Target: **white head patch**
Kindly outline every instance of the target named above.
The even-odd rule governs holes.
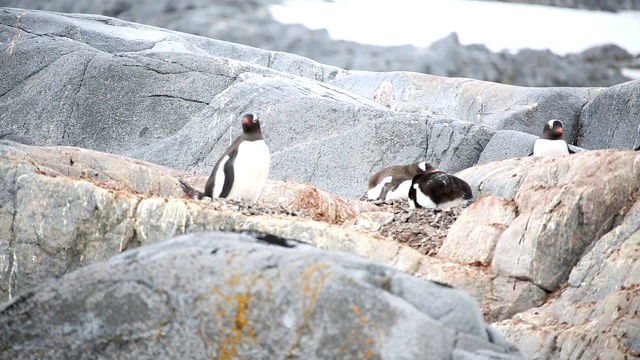
[[[556,119],[551,119],[553,120],[549,120],[548,123],[549,127],[552,128],[554,127],[554,123],[556,122],[560,123],[560,127],[564,127],[563,126],[562,122]]]
[[[422,171],[426,171],[426,162],[420,162],[418,166],[419,166],[419,167]]]

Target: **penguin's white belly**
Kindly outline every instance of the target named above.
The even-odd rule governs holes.
[[[384,177],[377,185],[368,190],[367,195],[368,199],[373,200],[377,200],[380,195],[385,184],[389,183],[393,180],[391,176]]]
[[[437,207],[437,204],[436,204],[427,196],[420,190],[418,182],[412,185],[416,191],[415,195],[415,199],[414,201],[410,200],[409,203],[411,209],[415,209],[417,207],[416,204],[421,206],[424,208],[428,208],[433,209]]]
[[[567,143],[563,140],[555,140],[541,139],[537,139],[534,144],[533,156],[548,157],[554,157],[561,156],[569,154]]]
[[[234,174],[231,189],[227,198],[240,198],[250,202],[256,202],[261,194],[267,180],[270,166],[270,152],[264,140],[258,140],[256,141],[244,141],[239,145],[238,150],[233,166],[233,170]],[[220,194],[224,181],[223,162],[220,166],[216,175],[214,194]]]
[[[408,193],[412,183],[412,179],[410,179],[403,182],[394,190],[387,193],[386,200],[403,200],[408,198]]]

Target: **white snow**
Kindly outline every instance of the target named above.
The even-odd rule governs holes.
[[[368,44],[387,46],[409,44],[423,48],[453,32],[457,33],[462,44],[484,44],[491,50],[497,52],[504,50],[514,52],[524,48],[544,50],[548,49],[557,54],[577,53],[596,45],[614,43],[634,54],[640,54],[640,12],[625,12],[615,13],[569,9],[554,7],[484,1],[460,0],[338,0],[331,2],[316,0],[290,0],[281,5],[273,5],[269,8],[276,20],[286,24],[302,24],[311,29],[326,28],[332,38]]]

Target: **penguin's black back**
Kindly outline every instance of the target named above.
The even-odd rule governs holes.
[[[451,201],[460,199],[465,200],[471,200],[473,196],[471,188],[467,182],[455,176],[442,171],[436,171],[414,176],[409,192],[409,198],[419,207],[417,200],[417,190],[421,191],[426,196],[434,203],[438,205]],[[415,184],[418,184],[418,190],[415,189]]]

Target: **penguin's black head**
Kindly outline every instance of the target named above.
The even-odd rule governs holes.
[[[247,114],[243,116],[242,121],[243,132],[246,133],[259,133],[261,132],[260,123],[258,118],[253,116],[253,114]]]
[[[563,138],[563,125],[561,121],[553,119],[547,122],[543,128],[541,139],[555,140]]]

